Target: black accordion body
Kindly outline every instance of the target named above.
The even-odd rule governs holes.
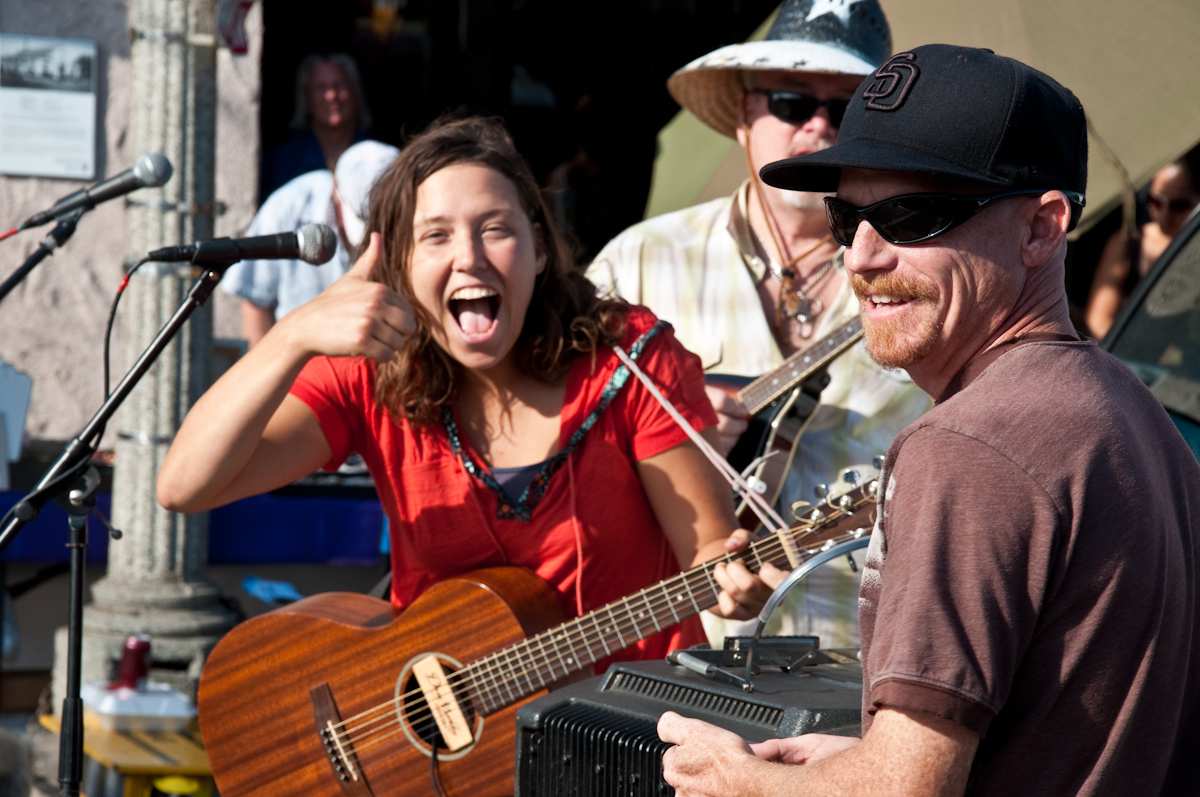
[[[746,691],[736,684],[720,682],[663,661],[616,664],[606,674],[561,689],[523,707],[517,715],[517,797],[590,797],[670,795],[674,791],[662,778],[661,758],[668,745],[657,738],[656,722],[667,709],[723,727],[751,742],[812,732],[858,735],[860,726],[861,668],[856,658],[834,651],[821,651],[818,662],[782,671],[766,671],[752,677],[753,691]]]

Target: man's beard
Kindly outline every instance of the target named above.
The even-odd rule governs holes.
[[[857,274],[851,274],[852,285],[861,305],[868,301],[864,296],[869,292],[906,300],[912,303],[903,317],[868,321],[864,317],[864,332],[867,351],[879,365],[890,368],[906,368],[926,358],[937,344],[940,324],[933,315],[928,315],[921,310],[931,308],[937,297],[937,291],[930,285],[910,278],[887,276],[868,282]]]

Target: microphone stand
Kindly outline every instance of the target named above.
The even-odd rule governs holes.
[[[42,260],[51,255],[56,248],[64,244],[75,231],[77,223],[87,208],[80,208],[63,217],[30,255],[21,266],[0,285],[0,301],[2,301]]]
[[[88,464],[97,447],[106,424],[153,363],[195,311],[208,300],[226,268],[239,258],[234,257],[227,262],[217,264],[205,263],[205,270],[174,315],[167,321],[78,435],[67,444],[62,453],[41,478],[33,490],[14,506],[0,528],[0,551],[4,550],[20,529],[33,520],[50,498],[68,496],[70,571],[67,677],[66,694],[63,699],[60,739],[59,783],[63,797],[78,797],[83,767],[83,708],[80,696],[81,680],[83,595],[87,517],[94,504],[94,492],[99,483],[98,474]],[[120,539],[120,532],[109,527],[112,539]]]

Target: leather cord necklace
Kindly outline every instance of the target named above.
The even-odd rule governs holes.
[[[799,333],[802,338],[810,338],[814,332],[816,317],[825,309],[820,297],[813,295],[833,272],[833,257],[828,259],[801,279],[796,269],[797,264],[828,243],[832,238],[827,235],[816,240],[813,245],[793,256],[787,255],[778,223],[765,199],[762,184],[754,172],[748,148],[745,152],[753,186],[777,252],[787,261],[783,267],[776,267],[767,252],[762,253],[768,272],[780,281],[780,293],[777,305],[777,323],[781,324],[794,319],[799,325]]]

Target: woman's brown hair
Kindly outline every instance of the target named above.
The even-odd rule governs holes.
[[[530,170],[499,121],[480,117],[441,119],[410,141],[379,179],[370,194],[367,230],[380,232],[383,256],[378,278],[409,301],[418,325],[392,360],[375,368],[375,399],[395,415],[423,424],[435,420],[442,406],[453,400],[462,366],[438,345],[432,333],[433,321],[415,299],[409,267],[413,246],[413,220],[418,188],[431,174],[457,163],[474,163],[492,168],[512,181],[546,258],[545,268],[539,273],[521,331],[513,349],[516,366],[526,374],[551,383],[561,378],[575,357],[618,342],[624,330],[626,302],[602,299],[576,265]]]

